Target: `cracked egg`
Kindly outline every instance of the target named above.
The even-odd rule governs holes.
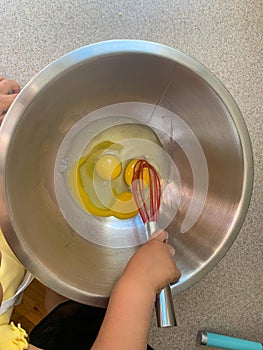
[[[126,219],[134,217],[138,212],[131,189],[131,185],[133,173],[133,168],[137,160],[141,158],[147,159],[151,163],[158,169],[161,164],[161,144],[157,136],[151,128],[142,124],[123,124],[113,126],[103,131],[93,138],[86,147],[81,157],[73,166],[69,174],[69,181],[71,191],[78,203],[86,210],[93,215],[98,216],[114,216],[120,219]]]

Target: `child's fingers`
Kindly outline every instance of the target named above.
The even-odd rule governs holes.
[[[167,249],[168,247],[169,252],[171,255],[172,256],[176,255],[175,254],[175,249],[169,244],[167,244]]]
[[[155,239],[161,241],[163,243],[167,243],[167,245],[166,245],[169,252],[171,256],[174,256],[175,254],[175,250],[171,245],[166,242],[168,242],[169,235],[168,234],[166,231],[163,231],[159,229],[150,237],[150,240]]]
[[[8,109],[20,91],[20,86],[16,81],[4,78],[5,77],[0,76],[0,126],[3,119],[3,115]]]
[[[151,235],[150,240],[155,239],[157,239],[165,243],[168,239],[169,236],[167,232],[160,229],[157,230]]]
[[[7,111],[10,106],[14,100],[16,98],[17,94],[12,94],[8,95],[2,95],[0,99],[0,116],[3,112]]]
[[[20,90],[20,86],[16,81],[7,79],[2,79],[4,80],[0,80],[0,94],[7,94],[11,92],[14,93],[18,93]]]

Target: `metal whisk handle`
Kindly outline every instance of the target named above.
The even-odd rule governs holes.
[[[174,307],[172,297],[171,289],[169,284],[168,286],[164,288],[161,292],[156,295],[155,307],[156,311],[157,321],[158,327],[168,327],[177,326],[175,315]],[[155,222],[147,222],[146,221],[145,226],[147,237],[148,240],[152,234],[159,228],[157,223]]]
[[[164,288],[161,292],[156,295],[155,307],[156,311],[157,321],[158,327],[170,327],[177,326],[176,317],[175,319],[175,314],[172,297],[170,286],[168,284],[168,286]]]

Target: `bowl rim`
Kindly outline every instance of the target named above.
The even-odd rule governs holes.
[[[30,253],[24,242],[19,239],[15,233],[18,229],[10,211],[5,180],[6,172],[5,165],[8,159],[9,146],[20,121],[20,117],[30,105],[35,97],[55,79],[66,71],[88,60],[109,55],[133,53],[155,55],[176,62],[194,72],[208,84],[220,98],[228,111],[237,130],[240,144],[242,149],[244,172],[242,191],[235,217],[228,231],[227,242],[208,259],[206,263],[195,270],[191,279],[189,278],[178,285],[171,285],[173,294],[178,294],[198,281],[210,271],[222,258],[230,248],[243,224],[248,210],[252,194],[254,173],[252,147],[248,130],[240,110],[231,94],[219,79],[206,67],[190,56],[172,47],[150,41],[119,39],[103,41],[84,46],[65,54],[45,67],[28,82],[17,97],[6,115],[12,114],[12,118],[5,118],[0,130],[0,203],[1,207],[0,222],[6,239],[15,253],[28,269],[47,285],[63,295],[69,296],[78,301],[98,306],[106,306],[108,296],[95,295],[91,293],[87,294],[61,281],[58,287],[57,282],[57,277],[50,271],[45,270],[38,260],[31,261],[29,257]]]

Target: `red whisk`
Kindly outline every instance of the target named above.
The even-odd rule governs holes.
[[[140,215],[145,225],[146,234],[148,239],[157,230],[158,226],[159,210],[161,202],[161,181],[158,173],[154,167],[149,162],[144,159],[139,159],[135,164],[133,169],[132,188],[133,195]],[[155,305],[157,317],[157,322],[159,327],[176,326],[176,322],[171,290],[169,285],[157,294]]]
[[[160,204],[161,202],[161,181],[159,176],[155,168],[147,161],[142,158],[135,163],[133,171],[132,186],[132,190],[137,207],[141,217],[144,223],[151,222],[158,222]]]

